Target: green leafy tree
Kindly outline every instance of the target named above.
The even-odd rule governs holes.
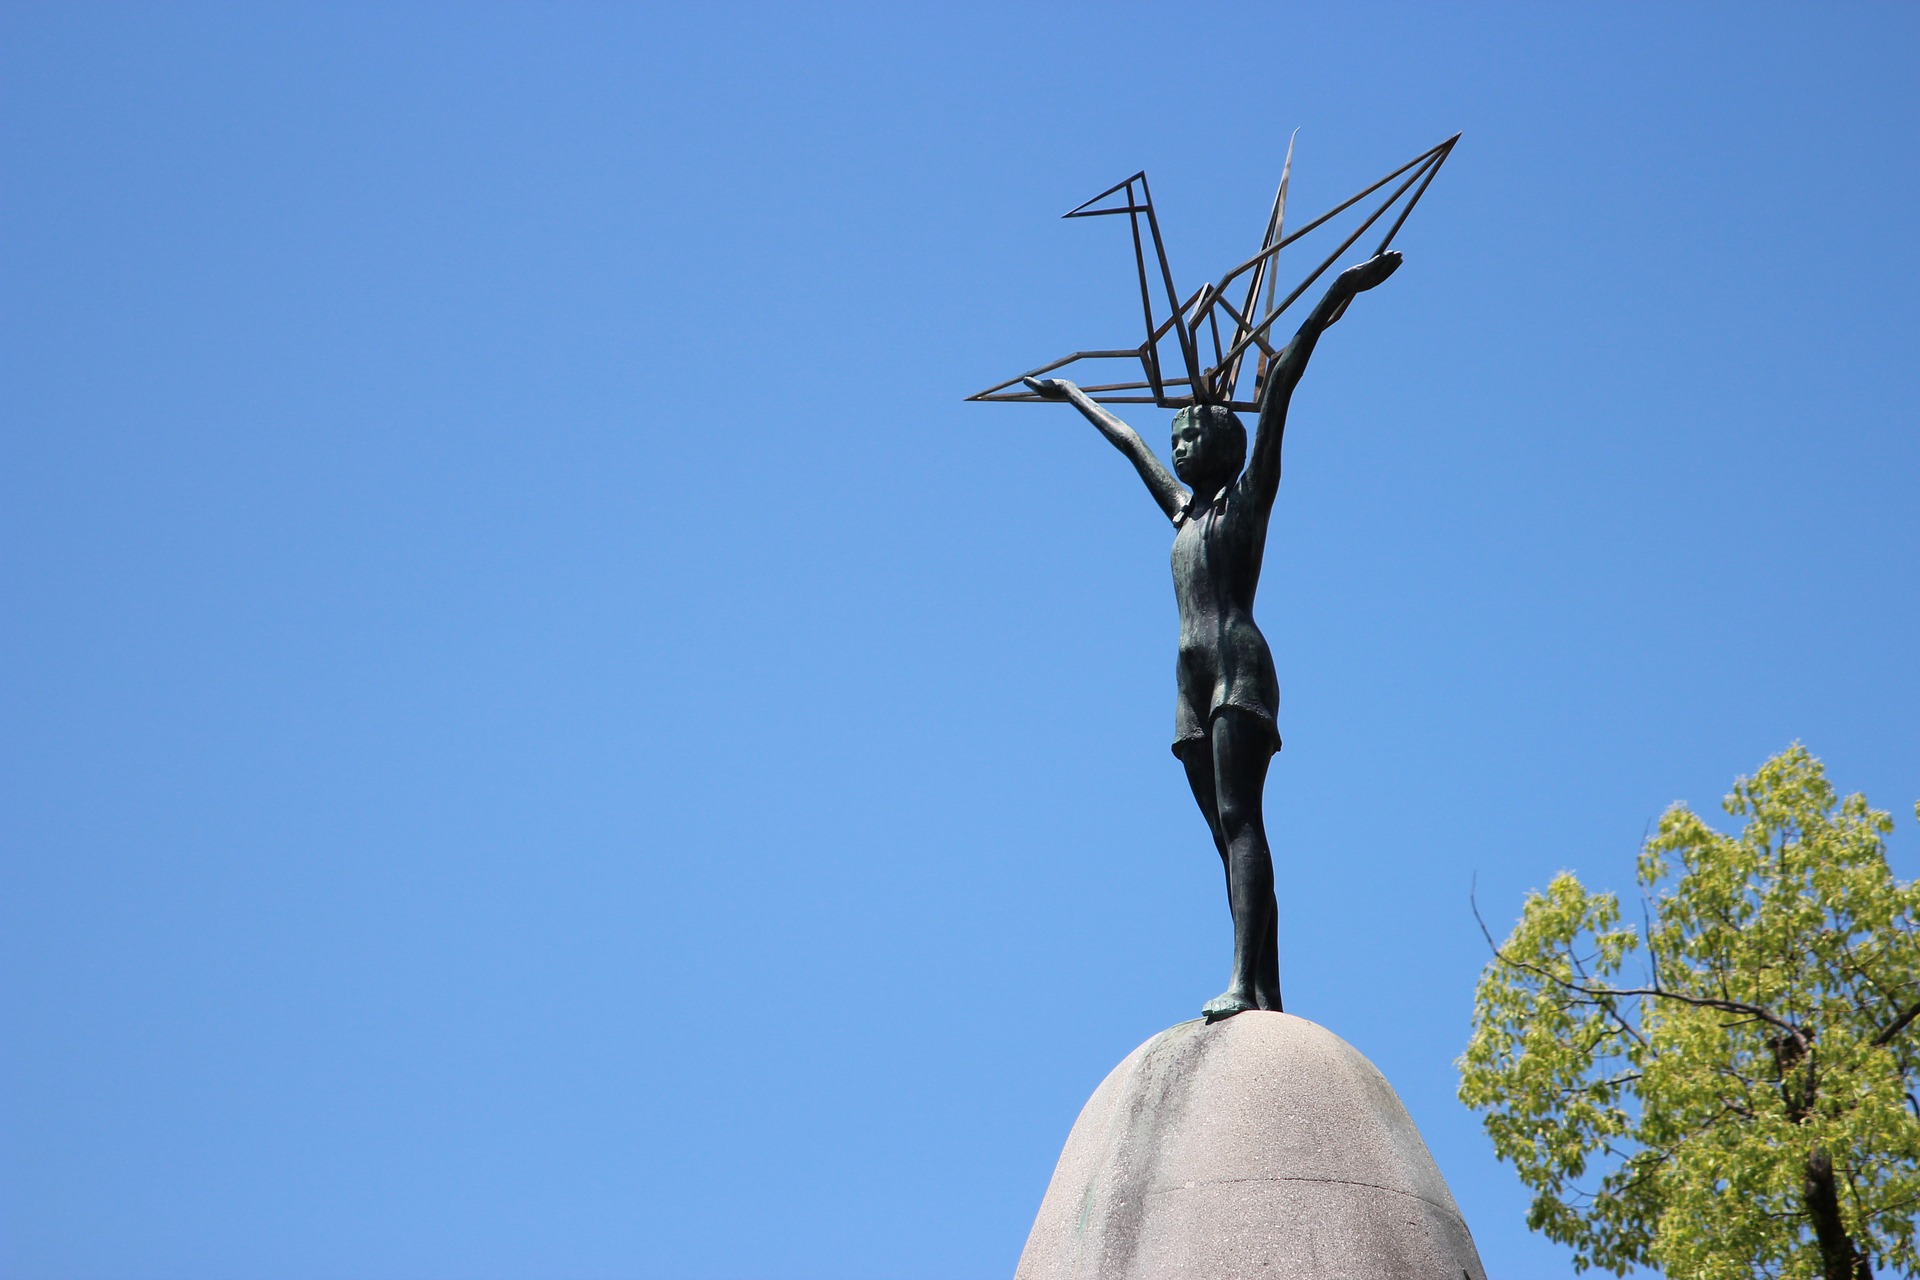
[[[1497,1152],[1534,1192],[1528,1225],[1573,1248],[1576,1270],[1654,1267],[1679,1280],[1785,1277],[1866,1280],[1878,1270],[1914,1275],[1920,1195],[1920,882],[1899,884],[1886,863],[1884,837],[1894,824],[1857,794],[1837,800],[1819,761],[1797,744],[1737,783],[1724,807],[1745,825],[1738,837],[1717,832],[1681,804],[1667,811],[1639,857],[1643,923],[1623,923],[1615,895],[1590,892],[1566,872],[1527,899],[1520,921],[1481,977],[1473,1036],[1461,1063],[1461,1100],[1481,1112]]]

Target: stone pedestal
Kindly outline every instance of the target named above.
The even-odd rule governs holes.
[[[1095,1091],[1070,1133],[1019,1263],[1015,1280],[1167,1280],[1486,1280],[1470,1234],[1417,1129],[1386,1080],[1358,1051],[1315,1023],[1281,1013],[1247,1012],[1208,1027],[1198,1020],[1168,1029],[1133,1052]]]

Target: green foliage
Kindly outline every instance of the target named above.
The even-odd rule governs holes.
[[[1884,836],[1893,823],[1858,794],[1837,800],[1819,762],[1797,744],[1737,783],[1724,806],[1745,824],[1738,837],[1719,833],[1682,805],[1667,811],[1638,859],[1645,925],[1623,924],[1615,895],[1589,892],[1568,872],[1528,898],[1520,921],[1479,981],[1473,1037],[1461,1062],[1461,1100],[1481,1112],[1496,1149],[1534,1193],[1528,1225],[1573,1248],[1576,1269],[1652,1267],[1688,1280],[1789,1276],[1863,1279],[1877,1269],[1920,1272],[1915,1226],[1920,1209],[1920,883],[1898,884],[1885,861]]]

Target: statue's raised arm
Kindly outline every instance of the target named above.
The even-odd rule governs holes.
[[[1341,273],[1289,342],[1268,367],[1259,395],[1260,410],[1246,472],[1249,489],[1262,504],[1270,507],[1276,495],[1281,471],[1281,447],[1290,400],[1321,334],[1340,316],[1353,297],[1382,283],[1402,264],[1402,254],[1388,250]]]
[[[1137,431],[1094,401],[1074,383],[1061,379],[1039,379],[1028,377],[1023,380],[1029,389],[1044,398],[1070,402],[1132,463],[1156,502],[1169,520],[1178,522],[1185,513],[1190,496],[1188,491],[1154,453]]]

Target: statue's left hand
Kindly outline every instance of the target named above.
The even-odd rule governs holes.
[[[1340,275],[1340,283],[1355,293],[1370,289],[1382,283],[1400,267],[1403,261],[1402,255],[1397,251],[1387,250],[1362,263],[1347,269]]]
[[[1067,398],[1071,384],[1061,379],[1039,379],[1026,376],[1023,381],[1026,386],[1037,395],[1045,399],[1054,400],[1062,400]]]

